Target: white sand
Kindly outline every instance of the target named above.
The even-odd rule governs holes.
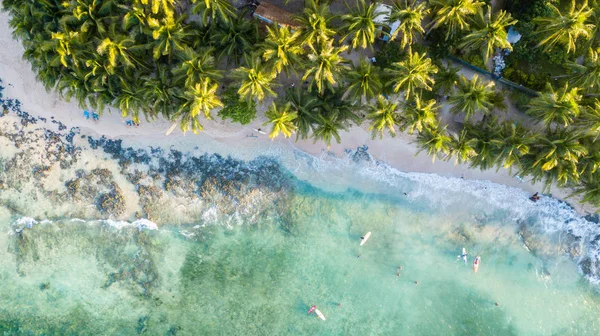
[[[497,183],[521,188],[532,193],[542,190],[542,184],[532,184],[520,181],[505,169],[484,171],[470,168],[466,165],[456,165],[452,162],[436,161],[432,164],[432,159],[423,153],[417,155],[417,147],[413,143],[414,137],[400,133],[395,139],[388,136],[373,141],[366,127],[354,127],[347,132],[341,132],[342,144],[333,143],[329,150],[322,142],[314,144],[312,140],[294,142],[288,139],[278,138],[272,143],[265,134],[255,138],[248,138],[255,128],[267,128],[261,125],[264,119],[260,112],[257,120],[246,126],[234,125],[217,120],[202,122],[206,128],[199,136],[189,132],[186,137],[178,128],[167,137],[165,133],[172,123],[162,119],[134,128],[127,128],[117,109],[107,109],[97,124],[83,118],[82,110],[76,103],[63,101],[56,92],[46,92],[42,84],[37,81],[29,63],[21,59],[24,50],[20,43],[12,38],[8,24],[9,17],[7,13],[0,11],[0,77],[4,82],[6,97],[19,99],[23,105],[22,109],[32,115],[49,118],[53,116],[68,127],[81,127],[82,134],[99,135],[122,139],[129,145],[173,146],[179,149],[191,149],[198,146],[201,151],[204,144],[217,142],[226,154],[228,148],[235,148],[236,152],[243,151],[259,151],[273,146],[294,147],[313,155],[318,155],[327,150],[337,156],[343,156],[346,148],[354,149],[359,146],[367,145],[371,154],[376,158],[402,171],[433,173],[445,176],[461,176],[467,179],[489,180]],[[582,214],[595,212],[592,206],[579,204],[574,198],[567,200]],[[553,188],[552,193],[555,197],[564,199],[569,195],[569,190]],[[265,102],[259,110],[264,110]]]

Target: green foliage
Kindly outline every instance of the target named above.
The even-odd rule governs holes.
[[[383,69],[386,68],[390,68],[393,63],[403,60],[405,54],[402,47],[401,47],[400,43],[393,41],[387,43],[383,43],[376,51],[374,56],[376,59],[375,65]]]
[[[230,85],[222,94],[222,100],[224,107],[217,114],[224,120],[230,119],[235,122],[246,125],[253,121],[256,117],[256,104],[254,100],[241,100],[237,92],[239,88]]]

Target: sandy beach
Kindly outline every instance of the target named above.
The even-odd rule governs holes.
[[[315,156],[329,155],[344,156],[346,149],[354,149],[365,144],[369,149],[369,153],[378,160],[402,171],[409,172],[433,173],[445,176],[462,177],[466,179],[486,180],[509,186],[518,187],[531,193],[542,191],[542,183],[533,184],[526,178],[522,181],[505,169],[484,171],[477,169],[472,169],[467,165],[438,160],[434,161],[424,153],[417,154],[418,149],[414,143],[414,137],[403,133],[393,138],[386,135],[383,139],[373,139],[365,124],[360,127],[352,127],[349,131],[341,133],[342,144],[333,143],[330,149],[322,143],[315,143],[311,140],[297,141],[280,137],[272,141],[265,135],[257,134],[254,129],[268,127],[262,125],[264,121],[261,111],[265,110],[266,102],[259,106],[258,118],[249,125],[244,126],[236,125],[216,119],[202,121],[206,129],[198,135],[191,133],[183,134],[178,128],[167,137],[164,132],[172,125],[169,121],[160,119],[150,122],[142,122],[141,127],[127,127],[118,110],[113,108],[107,108],[97,124],[85,119],[81,109],[75,101],[67,102],[62,100],[56,92],[46,92],[42,84],[37,81],[29,63],[21,59],[23,48],[20,43],[12,38],[8,24],[9,18],[8,13],[0,12],[0,42],[3,46],[0,51],[0,73],[7,96],[21,101],[23,110],[37,117],[54,118],[69,127],[79,127],[82,134],[122,139],[129,146],[154,146],[171,147],[181,150],[187,150],[195,148],[202,150],[203,143],[210,139],[222,144],[223,148],[233,148],[244,151],[249,148],[254,151],[275,146],[285,149],[295,148]],[[554,187],[551,191],[552,196],[568,201],[581,214],[595,213],[592,206],[579,204],[576,198],[567,198],[570,191]],[[442,112],[447,111],[447,105]],[[259,137],[248,137],[254,135]]]

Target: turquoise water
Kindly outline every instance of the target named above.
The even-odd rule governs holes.
[[[0,262],[1,287],[0,330],[14,334],[167,335],[301,335],[597,335],[599,331],[597,315],[600,309],[596,288],[581,276],[575,263],[564,253],[552,253],[558,243],[546,242],[546,255],[537,257],[523,247],[516,223],[507,219],[505,211],[486,206],[486,215],[473,213],[475,198],[470,206],[450,212],[434,210],[439,204],[423,204],[404,195],[394,196],[348,190],[344,192],[326,192],[299,181],[293,193],[277,201],[286,203],[276,211],[268,211],[254,224],[229,227],[219,224],[176,226],[162,225],[154,231],[133,226],[118,229],[104,222],[61,220],[27,225],[5,209],[1,211]],[[328,318],[325,322],[305,313],[311,305],[316,305]],[[482,256],[482,265],[476,275],[470,267],[474,253]],[[470,254],[468,266],[456,259],[463,245]],[[371,239],[359,248],[360,235],[372,231]],[[396,275],[397,266],[403,266],[401,277]]]

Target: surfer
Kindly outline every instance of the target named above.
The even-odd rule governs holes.
[[[403,269],[402,266],[398,266],[397,269],[397,277],[400,277],[401,275],[401,270]]]
[[[309,315],[315,311],[317,307],[315,306],[317,305],[313,305],[313,307],[312,305],[308,311],[308,315]]]
[[[479,256],[477,256],[474,261],[473,264],[473,269],[475,273],[477,273],[480,263],[481,257]]]
[[[538,192],[537,192],[533,194],[530,198],[531,201],[536,202],[540,199],[540,195],[539,197]]]
[[[462,250],[462,254],[457,257],[457,259],[461,259],[461,257],[464,261],[465,265],[467,264],[467,259],[468,253],[467,255],[466,250],[464,247]]]

